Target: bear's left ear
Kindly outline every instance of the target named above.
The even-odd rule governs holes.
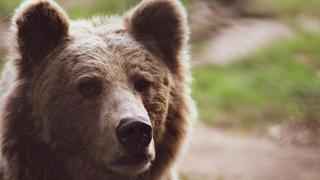
[[[32,70],[60,43],[63,38],[67,36],[68,32],[69,25],[69,21],[68,17],[65,13],[54,1],[50,0],[27,0],[17,9],[15,14],[13,18],[13,32],[17,42],[18,50],[21,56],[20,62],[18,62],[19,67],[22,72],[31,73]]]
[[[189,38],[189,29],[187,23],[187,16],[186,12],[184,8],[179,0],[143,0],[140,4],[135,7],[126,17],[125,24],[129,32],[133,35],[135,39],[143,44],[149,48],[154,48],[153,45],[158,50],[164,55],[165,62],[171,70],[175,71],[181,62],[178,62],[180,56],[181,56]]]

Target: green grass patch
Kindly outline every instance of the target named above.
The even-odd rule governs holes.
[[[132,7],[140,2],[140,0],[93,0],[92,2],[88,3],[84,3],[78,2],[74,0],[74,2],[66,8],[65,8],[71,18],[88,18],[94,15],[102,15],[121,14]],[[11,19],[6,17],[10,15],[14,12],[14,9],[18,7],[22,0],[0,0],[0,20],[3,21],[7,21]],[[191,7],[191,1],[189,0],[183,0],[182,2],[189,8]],[[62,0],[58,0],[56,1],[64,7],[65,7],[66,3]]]
[[[319,9],[320,7],[320,1],[318,0],[258,0],[254,6],[254,7],[248,6],[254,9],[254,11],[259,12],[267,12],[270,14],[279,15],[287,18],[294,17],[300,14],[315,15],[320,15]]]
[[[120,15],[128,10],[133,7],[141,1],[139,0],[95,0],[98,2],[92,4],[91,6],[85,6],[82,4],[78,4],[77,6],[73,6],[69,8],[68,13],[69,13],[71,18],[76,18],[83,17],[88,18],[95,15],[109,15],[120,14]],[[192,6],[191,5],[190,0],[183,0],[182,2],[188,7]]]
[[[304,119],[308,120],[315,119],[318,114],[314,112],[316,107],[320,113],[320,79],[316,75],[320,68],[320,35],[303,34],[291,39],[278,42],[272,44],[262,51],[242,61],[226,66],[211,66],[201,67],[194,69],[194,75],[193,94],[198,103],[200,114],[200,119],[208,123],[219,125],[252,127],[263,126],[276,122],[280,122],[294,119],[299,120]]]
[[[3,59],[0,57],[0,73],[1,75],[1,71],[3,67],[4,63]]]
[[[139,2],[139,0],[95,0],[95,1],[88,3],[83,3],[75,1],[65,9],[66,9],[68,13],[71,18],[86,18],[90,17],[94,15],[107,14],[121,13],[131,7],[135,4]],[[17,8],[22,1],[20,0],[0,0],[0,12],[1,18],[3,18],[13,13],[15,8]],[[64,7],[66,6],[65,2],[62,0],[57,0],[58,3]],[[5,20],[9,20],[11,18],[5,18]]]
[[[21,0],[0,0],[0,22],[7,21],[11,20],[10,19],[10,17],[7,17],[13,14],[13,10],[17,7],[18,4],[22,2]]]
[[[79,4],[71,6],[68,10],[68,14],[69,14],[71,18],[87,18],[91,17],[95,15],[106,15],[121,14],[139,2],[139,0],[106,0],[108,1],[102,0],[97,0],[97,2],[93,3],[89,6],[87,6],[83,4]]]
[[[319,0],[280,0],[282,1],[275,0],[277,1],[273,1],[273,6],[277,11],[280,14],[285,14],[291,16],[293,16],[297,14],[301,14],[301,13],[314,15],[315,14],[319,14],[320,2]]]

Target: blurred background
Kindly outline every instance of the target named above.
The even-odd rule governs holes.
[[[199,119],[190,140],[190,147],[183,159],[181,170],[183,180],[287,180],[320,180],[320,174],[320,42],[320,0],[183,0],[189,12],[189,18],[192,34],[190,46],[192,53],[192,64],[194,80],[193,85],[193,95],[199,108]],[[136,4],[139,0],[59,0],[58,2],[67,10],[71,18],[87,18],[93,15],[121,13]],[[13,10],[19,4],[21,0],[0,0],[0,59],[4,59],[6,51],[3,42]]]

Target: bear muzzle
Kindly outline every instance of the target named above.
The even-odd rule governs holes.
[[[116,159],[111,165],[113,169],[124,174],[131,173],[135,174],[145,170],[149,168],[152,162],[155,158],[155,153],[152,147],[153,143],[152,139],[153,133],[152,126],[150,120],[140,116],[135,117],[130,117],[121,119],[116,129],[116,136],[119,143],[123,148],[125,152],[122,156]]]

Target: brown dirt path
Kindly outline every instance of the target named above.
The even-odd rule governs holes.
[[[272,180],[320,180],[320,150],[302,147],[285,146],[281,146],[265,138],[261,138],[250,136],[240,136],[236,134],[228,133],[217,129],[207,128],[201,125],[197,125],[194,129],[189,150],[187,153],[181,166],[182,176],[184,180]]]
[[[231,63],[249,55],[255,52],[266,45],[276,40],[291,37],[293,34],[292,30],[285,24],[279,21],[270,19],[269,20],[257,19],[242,19],[234,22],[229,26],[223,29],[213,37],[207,41],[203,48],[194,58],[199,64],[204,63],[223,65]]]

